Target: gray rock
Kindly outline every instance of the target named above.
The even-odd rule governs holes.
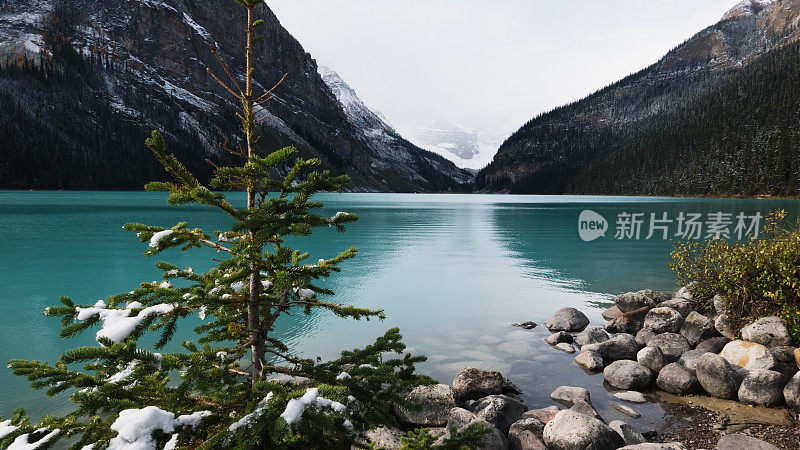
[[[451,409],[448,413],[447,428],[451,427],[460,428],[479,419],[474,413],[463,408],[457,407]]]
[[[576,351],[572,344],[563,342],[561,343],[557,344],[556,343],[555,348],[566,353],[571,354],[575,353]]]
[[[547,343],[554,346],[560,343],[572,343],[574,338],[571,334],[564,331],[560,331],[552,334],[545,339]]]
[[[795,412],[800,413],[800,371],[793,376],[783,389],[783,393],[785,401],[788,407],[795,411]]]
[[[518,421],[511,425],[508,434],[508,440],[509,450],[548,450],[541,438],[545,424],[541,421],[535,418],[526,418]]]
[[[636,357],[639,347],[635,340],[634,336],[625,333],[621,333],[614,336],[607,341],[595,344],[588,344],[581,349],[584,350],[593,350],[599,353],[605,362],[609,362],[622,359],[632,359]]]
[[[640,392],[634,391],[623,391],[621,392],[617,392],[613,394],[615,398],[628,402],[635,403],[639,404],[647,402],[647,398]]]
[[[633,409],[627,406],[616,403],[612,403],[612,405],[616,410],[633,418],[637,418],[642,417],[640,416],[642,415]]]
[[[606,330],[613,333],[627,333],[634,334],[643,328],[644,322],[647,314],[651,308],[649,307],[645,307],[636,310],[624,313],[619,316],[605,325]]]
[[[643,327],[653,330],[657,334],[670,332],[671,333],[676,333],[680,330],[684,322],[684,317],[676,310],[672,308],[660,306],[652,309],[646,314]]]
[[[411,410],[400,407],[395,408],[395,414],[399,421],[405,425],[414,426],[432,427],[445,425],[447,421],[448,412],[457,405],[454,391],[450,386],[442,384],[430,386],[420,386],[413,389],[405,398],[422,408],[419,410]]]
[[[503,450],[508,448],[508,442],[504,434],[490,423],[477,417],[476,415],[462,408],[452,408],[448,415],[447,431],[436,443],[441,444],[444,439],[450,436],[449,429],[454,426],[458,431],[462,432],[471,425],[476,424],[480,424],[491,432],[483,440],[485,449],[496,450]]]
[[[727,360],[729,363],[748,370],[761,369],[771,369],[775,366],[776,361],[771,352],[764,346],[758,343],[743,341],[732,341],[727,344],[720,353],[720,356]]]
[[[527,322],[516,323],[512,323],[511,326],[522,328],[528,330],[534,329],[537,325],[536,323],[531,321],[527,321]]]
[[[591,404],[590,395],[589,391],[583,387],[561,386],[550,394],[550,398],[566,406],[570,406],[580,401],[584,401]]]
[[[592,344],[599,343],[607,341],[610,337],[607,332],[603,329],[599,327],[592,327],[584,330],[575,337],[575,343],[579,346],[583,346],[588,344]]]
[[[573,411],[566,410],[558,413],[544,428],[543,439],[548,448],[552,450],[580,450],[589,449],[598,450],[615,449],[624,445],[622,438],[608,426],[599,420]]]
[[[638,343],[640,347],[644,347],[649,340],[656,336],[656,333],[649,329],[643,328],[636,333],[635,338],[636,342]]]
[[[631,292],[619,295],[614,300],[615,304],[623,313],[633,311],[645,307],[651,308],[668,299],[667,295],[662,293],[649,290],[641,290],[643,291]]]
[[[374,444],[375,448],[383,448],[387,450],[399,450],[402,446],[401,439],[407,435],[399,429],[384,427],[379,427],[374,429],[366,431],[364,435],[365,440]]]
[[[681,395],[685,395],[694,393],[698,391],[700,386],[697,378],[694,372],[690,370],[678,363],[670,363],[663,368],[659,373],[656,382],[658,388],[671,393]]]
[[[667,362],[676,362],[683,354],[691,349],[691,346],[686,338],[676,333],[662,333],[649,340],[646,346],[660,348]]]
[[[703,351],[719,354],[727,343],[729,343],[730,339],[726,337],[722,336],[708,339],[702,341],[694,348],[697,350],[705,350]]]
[[[626,445],[632,445],[646,442],[645,438],[635,428],[623,421],[619,420],[614,420],[608,426],[620,435]]]
[[[545,424],[554,418],[559,411],[558,407],[554,406],[545,408],[530,410],[525,412],[522,417],[523,419],[531,417],[535,418],[541,421]]]
[[[715,320],[715,328],[721,335],[726,337],[732,340],[737,338],[739,332],[738,328],[732,318],[726,314],[722,313]]]
[[[681,443],[677,442],[670,443],[645,443],[625,446],[619,450],[689,450],[686,446]]]
[[[580,400],[573,404],[569,409],[569,410],[592,417],[593,417],[602,421],[603,419],[594,407],[589,403],[585,401]]]
[[[784,320],[775,316],[761,318],[741,329],[743,340],[759,343],[767,347],[786,346],[791,345],[792,340]]]
[[[667,363],[666,359],[663,354],[663,353],[659,347],[645,347],[638,352],[636,358],[638,363],[648,368],[654,372],[659,372]]]
[[[695,311],[691,311],[688,315],[685,320],[683,325],[680,330],[680,334],[686,338],[692,346],[696,346],[700,342],[719,335],[714,325],[709,318]]]
[[[721,437],[717,444],[716,449],[721,450],[778,450],[778,447],[772,445],[762,440],[749,436],[741,434],[728,434]]]
[[[787,364],[778,362],[772,370],[780,373],[784,375],[787,380],[793,377],[798,371],[798,367],[794,364]]]
[[[670,299],[659,304],[658,307],[668,307],[674,309],[680,313],[684,318],[688,316],[694,309],[695,305],[693,301],[689,299],[674,297]]]
[[[713,304],[716,314],[724,314],[727,310],[727,301],[720,295],[718,294],[713,297]]]
[[[616,318],[623,313],[622,312],[616,305],[613,306],[605,310],[601,313],[601,315],[605,320],[610,321]]]
[[[470,410],[480,419],[485,420],[504,433],[508,433],[510,426],[520,418],[527,408],[522,402],[504,395],[490,395],[477,401],[470,406]]]
[[[561,331],[579,331],[586,327],[589,323],[589,321],[585,314],[574,308],[568,307],[560,309],[554,313],[552,317],[545,322],[545,326],[552,332]]]
[[[699,358],[696,365],[696,375],[701,386],[713,397],[725,399],[734,399],[738,398],[738,390],[741,383],[741,378],[738,373],[730,363],[720,356],[712,353],[706,353]]]
[[[653,371],[635,361],[627,360],[621,360],[614,362],[605,368],[603,373],[605,381],[616,388],[630,390],[643,390],[649,387],[653,381]]]
[[[773,356],[777,361],[782,363],[795,365],[795,358],[794,356],[796,348],[789,346],[778,346],[769,349]]]
[[[696,350],[691,350],[685,353],[679,358],[678,363],[688,369],[692,372],[695,372],[697,360],[704,354],[709,352],[700,349],[694,349]]]
[[[521,391],[515,385],[505,378],[499,372],[482,370],[468,367],[461,370],[454,379],[453,384],[453,389],[459,399],[463,400],[478,399],[489,395],[506,394],[521,394]]]
[[[780,405],[784,402],[783,390],[788,380],[786,376],[778,372],[762,369],[757,369],[749,372],[744,378],[738,392],[738,399],[743,403],[771,407]]]
[[[600,371],[603,367],[603,359],[601,355],[597,352],[592,350],[585,350],[575,357],[574,360],[576,364],[585,369],[591,371]]]

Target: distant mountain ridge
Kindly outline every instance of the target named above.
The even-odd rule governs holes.
[[[780,164],[796,155],[800,142],[786,121],[800,116],[800,93],[787,80],[793,80],[800,20],[800,0],[746,0],[736,5],[716,24],[703,30],[668,53],[658,62],[581,100],[536,117],[523,126],[503,143],[491,164],[476,175],[476,188],[481,191],[527,193],[570,193],[716,195],[757,194],[800,195],[800,172],[789,162],[789,170],[774,171]],[[742,111],[743,105],[749,105],[750,111]]]
[[[217,164],[230,164],[231,156],[219,149],[218,143],[239,132],[232,98],[205,72],[208,67],[221,76],[225,75],[208,47],[217,47],[237,74],[244,70],[240,49],[243,39],[241,10],[225,0],[201,2],[194,0],[32,0],[23,2],[0,0],[0,134],[6,141],[0,144],[0,188],[139,189],[145,181],[164,176],[142,142],[153,128],[164,131],[170,149],[203,178],[209,177],[212,169],[206,158]],[[352,176],[352,191],[464,191],[470,189],[471,175],[437,155],[415,147],[394,132],[394,145],[373,137],[350,114],[318,73],[316,62],[280,23],[265,4],[256,13],[265,20],[263,40],[256,46],[256,90],[271,86],[285,74],[289,74],[269,105],[258,152],[265,153],[286,145],[295,145],[304,156],[322,158],[325,168]],[[68,48],[53,51],[63,39],[69,41]]]

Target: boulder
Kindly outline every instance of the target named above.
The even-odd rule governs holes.
[[[689,299],[681,298],[676,298],[674,297],[670,299],[659,304],[658,307],[668,307],[676,310],[685,318],[694,310],[695,306],[694,302]]]
[[[656,334],[665,333],[674,333],[679,332],[684,322],[684,317],[676,310],[672,308],[660,306],[652,309],[646,313],[643,327],[653,330]]]
[[[507,434],[511,425],[518,420],[527,409],[525,405],[520,401],[504,395],[490,395],[479,400],[470,405],[470,409],[477,417],[490,423],[502,432]]]
[[[558,344],[557,345],[556,343],[555,348],[566,353],[571,354],[575,353],[576,351],[574,347],[569,343],[563,342]]]
[[[447,425],[446,426],[447,428],[452,427],[460,428],[479,419],[474,413],[463,408],[457,407],[451,409],[448,413]]]
[[[554,346],[560,343],[572,343],[574,339],[572,335],[564,331],[559,331],[548,336],[545,340],[547,343]]]
[[[667,363],[666,359],[663,354],[663,353],[659,347],[645,347],[638,352],[636,358],[638,363],[648,368],[654,372],[659,372]]]
[[[622,392],[617,392],[613,394],[615,398],[628,402],[641,404],[647,402],[647,398],[640,392],[634,391],[620,391]]]
[[[728,434],[721,437],[717,444],[716,449],[719,450],[777,450],[779,448],[762,440],[749,436],[741,434]]]
[[[642,415],[633,409],[627,406],[616,403],[612,403],[612,407],[618,411],[633,418],[637,418],[642,417],[640,416]]]
[[[762,369],[756,369],[749,372],[744,378],[738,392],[738,399],[743,403],[769,407],[778,406],[784,402],[783,390],[788,380],[786,376],[778,372]]]
[[[584,401],[591,404],[590,395],[589,391],[582,387],[560,386],[550,394],[550,398],[569,407],[578,402],[579,401]]]
[[[784,320],[775,316],[761,318],[754,322],[744,327],[741,331],[743,340],[758,343],[767,347],[786,346],[791,345],[792,340]]]
[[[798,372],[798,368],[793,364],[788,364],[777,362],[775,366],[772,370],[780,373],[786,376],[787,380],[794,376]]]
[[[511,425],[508,434],[508,445],[509,450],[548,450],[540,437],[542,435],[545,424],[541,421],[535,418],[526,418],[518,421]]]
[[[616,420],[609,423],[609,427],[619,434],[622,438],[625,444],[628,445],[637,444],[646,442],[645,438],[635,428],[623,421],[620,420]]]
[[[563,331],[579,331],[586,327],[589,323],[589,319],[580,311],[574,308],[568,307],[560,309],[554,313],[552,317],[545,322],[545,326],[552,332]]]
[[[601,313],[601,315],[605,320],[610,321],[616,318],[623,313],[622,312],[616,305],[613,306],[605,310]]]
[[[627,333],[634,334],[643,328],[645,318],[651,307],[645,307],[636,310],[624,313],[606,324],[605,329],[610,332],[617,333]]]
[[[771,369],[775,366],[776,361],[769,350],[764,346],[757,343],[745,341],[732,341],[727,344],[720,353],[720,356],[727,360],[729,363],[748,370],[759,369]]]
[[[709,353],[701,349],[694,349],[696,350],[691,350],[685,353],[679,358],[678,363],[680,364],[692,372],[696,372],[696,365],[697,361],[704,353]]]
[[[566,410],[558,413],[545,427],[543,433],[543,439],[549,450],[574,450],[591,449],[598,450],[615,449],[624,445],[623,439],[611,428],[599,420],[573,411]]]
[[[694,393],[699,390],[700,385],[694,372],[685,367],[681,364],[677,363],[670,363],[663,368],[658,374],[656,382],[658,388],[667,392],[680,395],[685,395]]]
[[[643,390],[647,388],[652,384],[653,378],[653,371],[635,361],[627,360],[620,360],[612,363],[604,369],[603,373],[605,381],[616,388],[628,390]]]
[[[630,292],[619,295],[614,299],[615,304],[623,313],[633,311],[644,307],[653,308],[658,304],[668,299],[667,295],[662,293],[649,290],[643,290],[635,292]]]
[[[603,419],[594,407],[588,402],[580,400],[573,404],[569,409],[571,411],[586,415],[586,416],[593,417],[602,421]]]
[[[785,401],[788,407],[795,411],[796,413],[800,413],[800,371],[792,377],[783,389],[783,393]]]
[[[734,320],[728,315],[723,313],[718,316],[715,320],[715,328],[721,335],[726,337],[732,340],[737,338],[739,331],[737,326]]]
[[[677,442],[670,443],[645,443],[625,446],[619,450],[689,450],[686,446],[681,443]]]
[[[741,379],[735,368],[726,360],[720,356],[712,353],[706,353],[697,360],[696,369],[696,375],[699,382],[708,394],[714,397],[724,399],[734,399],[738,398],[738,391],[741,383]]]
[[[410,426],[434,427],[446,425],[448,412],[453,408],[457,406],[455,394],[453,390],[450,386],[442,384],[430,386],[419,386],[413,389],[405,398],[422,408],[418,410],[412,410],[400,407],[395,407],[395,415],[402,424]]]
[[[795,362],[798,368],[800,368],[800,348],[799,348],[795,350],[794,353]]]
[[[603,342],[595,344],[588,344],[581,349],[584,350],[593,350],[600,354],[605,362],[609,362],[622,359],[631,359],[635,358],[639,348],[633,335],[624,333],[620,333]]]
[[[691,311],[687,316],[680,330],[680,334],[686,338],[692,346],[696,346],[700,342],[719,335],[714,325],[709,318],[695,311]]]
[[[456,395],[460,400],[479,399],[488,395],[507,394],[520,394],[522,393],[515,385],[505,378],[499,372],[482,370],[469,367],[461,370],[455,377],[452,385]]]
[[[559,411],[558,407],[549,407],[547,408],[537,409],[526,411],[522,416],[521,420],[527,418],[532,417],[537,419],[541,421],[545,424],[554,418]]]
[[[702,341],[694,348],[697,350],[705,350],[703,351],[719,354],[727,343],[729,343],[730,339],[726,337],[722,336],[708,339]]]
[[[683,354],[691,349],[691,346],[686,338],[678,334],[669,332],[660,334],[651,339],[647,342],[647,346],[652,347],[658,347],[662,352],[667,362],[676,362]]]
[[[374,429],[366,431],[364,435],[365,440],[374,444],[374,448],[383,448],[387,450],[399,450],[402,446],[401,439],[406,436],[405,433],[398,429],[385,427],[379,427]]]
[[[575,343],[579,346],[583,346],[588,344],[592,344],[599,343],[607,341],[610,337],[607,332],[603,329],[599,327],[592,327],[584,330],[578,334],[575,338]]]
[[[691,291],[692,285],[689,285],[682,287],[677,291],[673,294],[672,299],[680,298],[682,299],[689,300],[693,300],[693,295]]]
[[[773,356],[777,361],[781,363],[795,365],[795,360],[794,356],[796,348],[789,346],[778,346],[769,349]]]
[[[646,342],[656,336],[656,333],[649,329],[643,328],[637,332],[634,338],[641,348],[642,347],[646,346]]]
[[[718,294],[713,297],[712,303],[713,302],[714,309],[717,314],[722,314],[726,313],[727,309],[727,302],[725,298]]]
[[[439,439],[436,444],[441,444],[444,439],[450,436],[449,429],[452,427],[456,428],[459,432],[463,431],[471,425],[475,424],[479,424],[491,432],[483,438],[484,449],[489,450],[504,450],[508,448],[508,442],[506,436],[499,430],[490,423],[477,417],[476,415],[462,408],[452,408],[448,415],[448,420],[445,433]]]
[[[597,352],[592,350],[586,350],[577,355],[574,359],[575,363],[586,370],[593,371],[599,371],[604,367],[603,363],[603,359],[601,355]]]

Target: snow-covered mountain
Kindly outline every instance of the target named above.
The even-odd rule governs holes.
[[[219,149],[219,143],[238,133],[237,106],[205,69],[224,75],[210,48],[216,48],[235,73],[242,73],[242,9],[227,1],[165,0],[0,0],[0,137],[0,187],[139,189],[146,180],[162,177],[162,171],[142,143],[152,129],[162,130],[172,151],[204,179],[212,172],[205,159],[227,165],[233,158]],[[264,3],[258,7],[257,15],[264,19],[263,40],[256,45],[255,85],[258,92],[288,74],[269,105],[258,150],[265,153],[286,145],[294,144],[304,156],[320,158],[327,169],[352,176],[350,189],[365,191],[448,191],[469,189],[469,175],[447,160],[409,144],[392,130],[378,131],[365,122],[353,121],[354,117],[318,73],[317,64]]]

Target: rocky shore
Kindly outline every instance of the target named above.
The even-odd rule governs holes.
[[[559,404],[540,409],[528,409],[517,386],[498,372],[467,368],[461,370],[450,385],[441,384],[416,388],[406,397],[420,406],[419,410],[394,409],[400,429],[381,428],[370,432],[367,437],[379,447],[398,448],[407,430],[426,426],[441,442],[449,435],[451,427],[460,430],[479,422],[491,432],[484,440],[486,449],[540,449],[563,450],[596,449],[746,449],[800,448],[800,428],[796,421],[800,412],[800,349],[793,348],[790,335],[783,321],[776,317],[764,317],[740,329],[733,325],[722,298],[714,298],[715,313],[706,315],[698,311],[689,288],[684,287],[672,295],[647,290],[619,295],[614,300],[614,306],[603,312],[605,327],[589,327],[588,316],[573,308],[561,308],[543,324],[552,334],[545,340],[557,350],[576,354],[574,362],[589,373],[601,374],[615,397],[614,409],[634,419],[641,417],[636,406],[649,401],[667,399],[673,424],[666,424],[661,433],[641,433],[628,423],[618,420],[606,422],[593,406],[588,389],[578,386],[559,386],[549,397]],[[532,321],[513,325],[529,330],[537,326]]]

